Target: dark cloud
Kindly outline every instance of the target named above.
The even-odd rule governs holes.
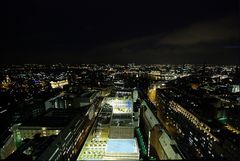
[[[160,41],[161,44],[184,45],[189,45],[199,43],[206,43],[217,42],[233,40],[239,40],[240,34],[239,24],[239,20],[235,17],[229,17],[212,21],[194,23],[189,26],[171,33],[162,38]]]
[[[148,63],[204,63],[239,64],[240,62],[240,48],[237,47],[240,41],[240,35],[239,24],[234,17],[229,17],[211,21],[207,21],[195,23],[188,26],[163,35],[156,35],[144,37],[137,39],[133,39],[129,41],[125,41],[120,43],[115,43],[98,48],[88,53],[91,55],[102,55],[98,60],[111,62],[116,62],[120,60],[127,62]]]
[[[58,62],[69,63],[99,62],[122,63],[133,62],[146,63],[157,62],[155,63],[180,62],[184,58],[188,58],[189,62],[204,61],[200,58],[207,57],[213,57],[214,53],[225,52],[236,53],[237,47],[239,29],[237,24],[240,4],[238,0],[229,0],[225,1],[215,0],[180,0],[174,0],[150,2],[149,3],[136,1],[120,2],[105,2],[101,1],[95,2],[82,2],[78,1],[74,2],[68,2],[60,0],[45,1],[27,0],[25,1],[9,1],[8,6],[8,24],[7,37],[1,45],[2,53],[1,63],[54,63]],[[229,19],[219,19],[227,15],[235,15],[235,18]],[[236,60],[233,55],[230,59]],[[6,30],[0,30],[5,34]]]

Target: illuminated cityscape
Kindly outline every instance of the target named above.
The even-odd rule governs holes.
[[[1,144],[0,159],[15,160],[125,160],[140,160],[145,159],[156,160],[213,159],[239,160],[240,140],[240,94],[239,66],[233,65],[194,65],[190,64],[176,65],[147,65],[129,64],[125,65],[95,64],[67,65],[62,64],[48,65],[28,64],[24,65],[9,65],[1,67],[1,123]],[[64,82],[59,88],[52,86],[52,82],[57,79],[61,83],[60,77]]]
[[[22,1],[14,0],[5,4],[1,15],[2,25],[8,28],[0,30],[2,40],[0,44],[1,53],[0,60],[0,160],[15,161],[50,161],[135,160],[204,160],[225,161],[240,160],[240,4],[240,0],[191,0],[127,1],[102,1],[26,0]]]

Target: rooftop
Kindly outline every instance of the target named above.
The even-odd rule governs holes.
[[[136,139],[108,139],[106,150],[107,153],[138,153],[138,148]]]
[[[84,93],[80,96],[83,97],[87,97],[87,98],[92,96],[92,95],[96,94],[96,91],[91,91]]]
[[[35,160],[35,158],[38,158],[41,154],[50,144],[56,137],[57,136],[51,135],[53,136],[45,137],[36,137],[33,139],[25,139],[24,143],[11,155],[7,158],[10,160]],[[24,159],[25,158],[27,159]]]
[[[47,127],[65,127],[76,115],[76,111],[80,112],[78,111],[80,110],[68,109],[49,109],[46,114],[40,117],[29,120],[25,122],[21,125],[21,127],[26,126],[30,126]],[[84,114],[86,113],[82,112],[84,116]]]

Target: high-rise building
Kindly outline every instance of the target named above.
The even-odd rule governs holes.
[[[129,91],[125,92],[121,91],[121,96],[119,96],[119,91],[115,91],[114,94],[120,97],[109,97],[104,98],[101,104],[101,110],[96,121],[78,157],[78,160],[139,160],[139,152],[137,140],[134,136],[134,130],[133,113],[133,109],[132,92],[129,96]]]

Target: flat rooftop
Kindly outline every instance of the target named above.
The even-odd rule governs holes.
[[[80,96],[83,98],[88,98],[97,93],[97,91],[90,91],[85,93],[84,93]]]
[[[23,123],[20,127],[20,128],[25,126],[36,127],[64,127],[68,124],[69,124],[72,119],[76,116],[76,114],[80,112],[79,110],[69,109],[49,109],[44,115],[27,121]],[[83,109],[81,110],[84,117],[85,111],[84,109]]]
[[[112,120],[111,122],[111,126],[121,126],[132,127],[133,125],[133,121],[131,120]]]
[[[42,153],[56,138],[56,136],[54,135],[46,137],[42,137],[31,139],[26,139],[24,140],[22,145],[12,154],[9,156],[7,160],[35,160],[32,158],[38,158]]]
[[[125,114],[114,114],[112,115],[111,126],[130,126],[130,128],[133,124],[132,114],[128,114],[124,113]]]
[[[138,153],[138,146],[136,140],[137,139],[108,139],[106,150],[107,153]]]

